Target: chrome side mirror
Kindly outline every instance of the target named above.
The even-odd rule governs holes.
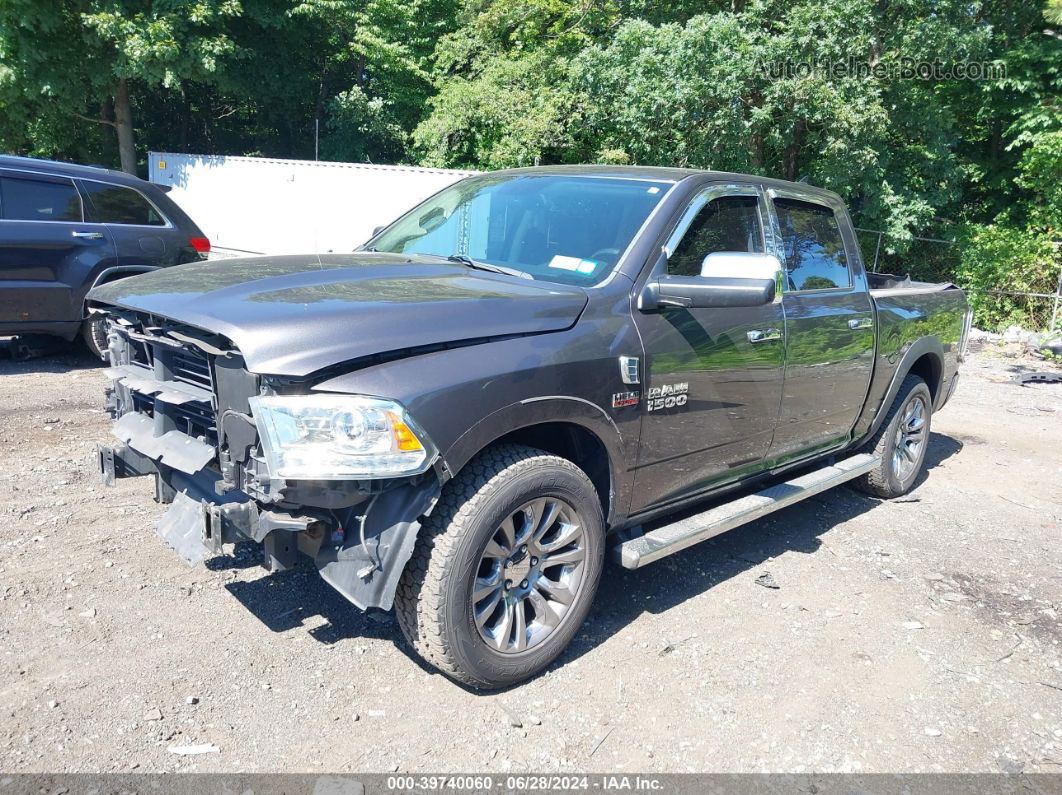
[[[781,263],[776,256],[769,254],[741,252],[716,252],[708,255],[703,259],[700,277],[755,279],[768,279],[777,282],[782,269]]]

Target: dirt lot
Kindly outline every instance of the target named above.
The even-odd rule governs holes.
[[[0,360],[0,766],[5,771],[674,771],[1062,771],[1062,550],[1062,385],[1017,386],[1008,380],[1015,361],[993,350],[972,357],[956,398],[934,421],[928,474],[910,497],[884,504],[841,488],[633,573],[609,566],[592,616],[572,647],[544,676],[505,693],[482,695],[460,688],[411,658],[390,615],[358,613],[308,569],[266,576],[249,548],[190,570],[152,532],[161,511],[145,478],[102,488],[91,461],[94,444],[108,439],[109,418],[100,410],[103,379],[86,358],[75,353],[22,363]],[[180,756],[172,747],[209,744],[210,753]],[[769,571],[777,590],[756,582]]]

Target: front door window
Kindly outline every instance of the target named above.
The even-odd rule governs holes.
[[[668,260],[667,269],[668,275],[683,276],[699,276],[704,257],[711,253],[732,252],[764,253],[763,233],[757,197],[753,195],[720,196],[707,202],[694,218]]]

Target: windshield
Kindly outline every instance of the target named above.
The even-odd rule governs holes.
[[[469,257],[473,260],[515,269],[542,280],[591,286],[605,279],[671,183],[627,178],[543,175],[486,175],[465,179],[421,204],[368,243],[373,250],[398,253]]]

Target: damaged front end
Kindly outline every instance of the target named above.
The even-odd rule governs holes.
[[[242,355],[224,338],[144,313],[110,309],[107,407],[115,418],[114,433],[120,443],[98,449],[99,465],[105,484],[124,477],[154,476],[156,500],[171,507],[157,524],[158,533],[190,564],[221,554],[224,546],[245,539],[263,545],[265,567],[272,571],[290,568],[303,556],[311,558],[324,579],[358,607],[390,609],[402,570],[411,555],[422,517],[429,513],[440,493],[442,468],[429,440],[396,403],[361,396],[308,394],[308,385],[270,379],[247,371]]]

